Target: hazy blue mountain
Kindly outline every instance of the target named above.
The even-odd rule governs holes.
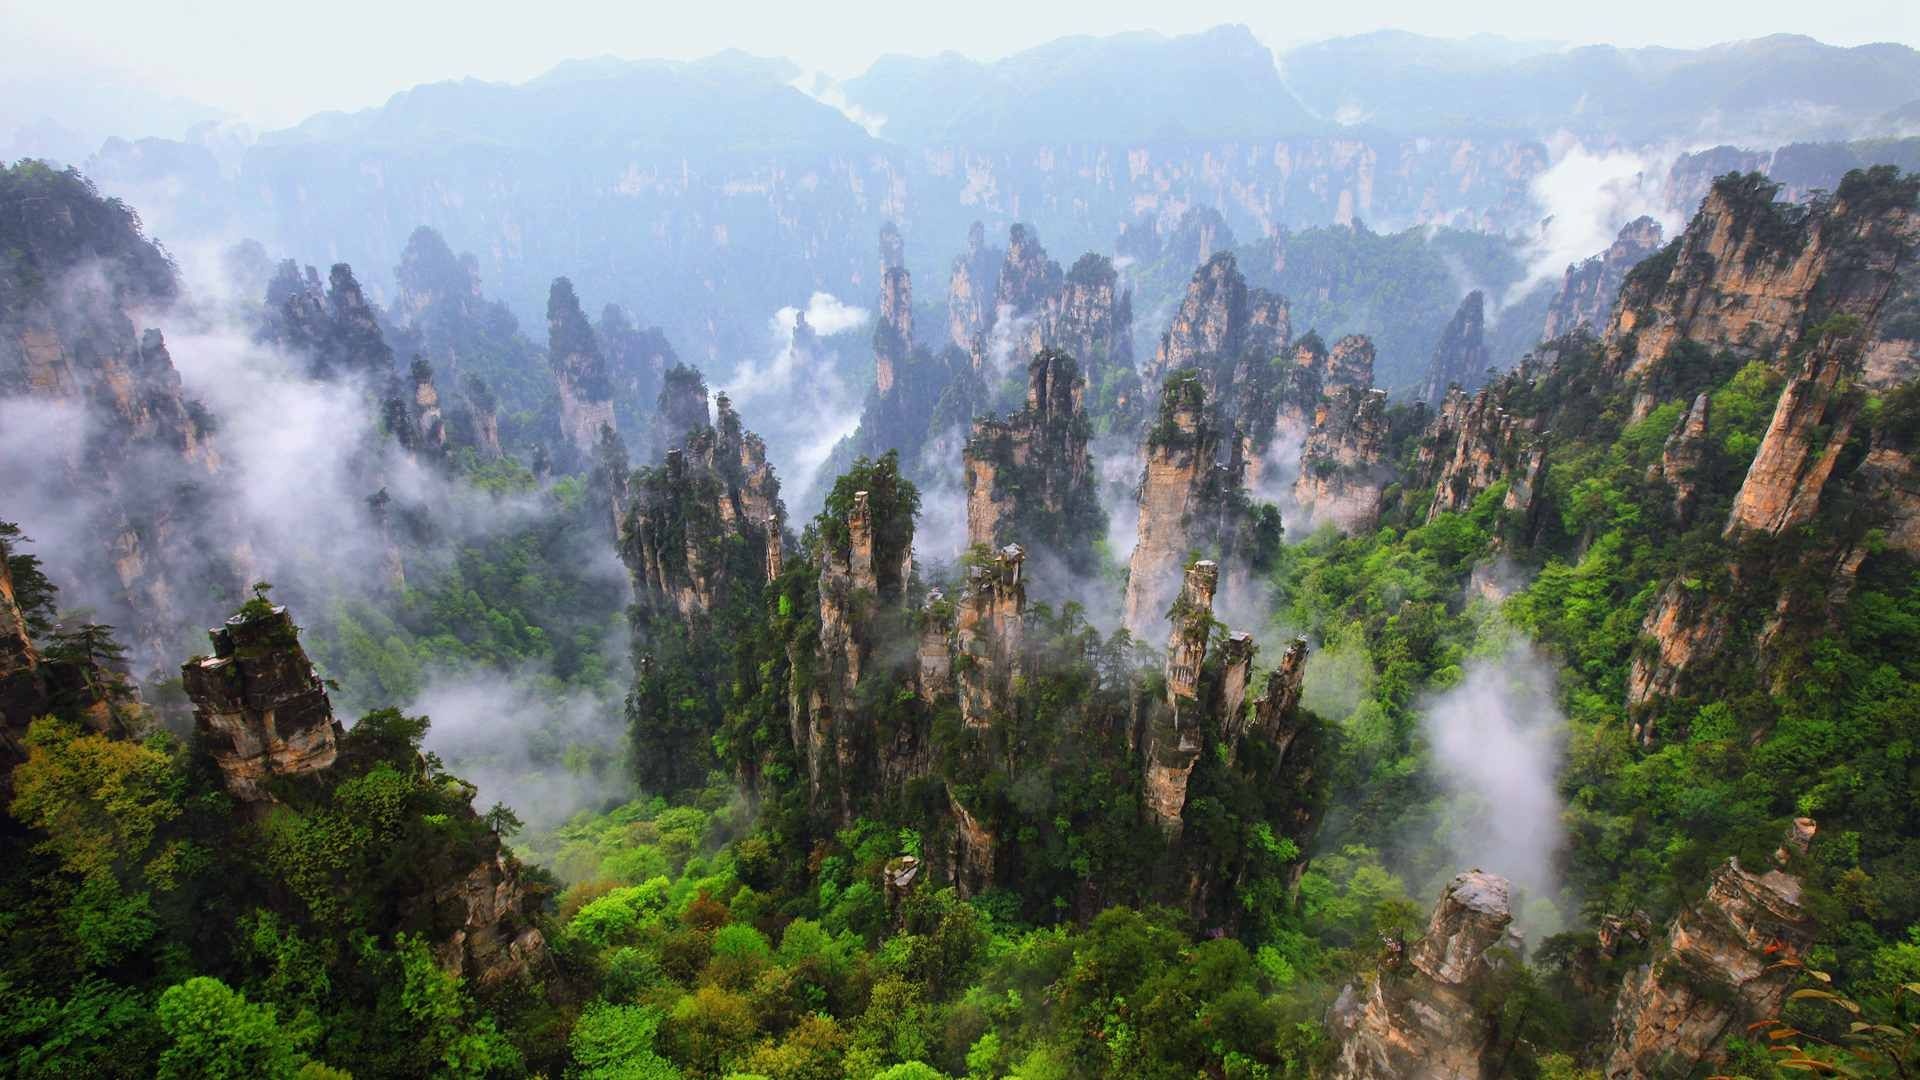
[[[1446,41],[1396,30],[1314,43],[1287,51],[1280,60],[1288,86],[1318,115],[1395,130],[1441,131],[1491,127],[1543,131],[1562,128],[1630,140],[1720,132],[1736,137],[1746,132],[1773,142],[1866,134],[1877,116],[1911,101],[1920,81],[1920,52],[1902,45],[1876,44],[1842,49],[1799,35],[1777,35],[1694,50],[1589,46],[1564,50],[1485,37]]]
[[[1001,144],[1063,141],[1120,141],[1169,136],[1232,138],[1294,134],[1321,129],[1280,80],[1271,52],[1245,26],[1225,25],[1198,34],[1170,37],[1148,33],[1063,38],[988,64],[947,53],[929,58],[884,56],[865,74],[843,85],[851,102],[886,117],[882,138],[905,143]]]

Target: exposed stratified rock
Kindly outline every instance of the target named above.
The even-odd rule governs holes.
[[[893,267],[883,271],[880,294],[880,317],[875,327],[874,346],[876,364],[875,389],[882,398],[893,393],[897,367],[906,361],[913,339],[911,276],[904,267]]]
[[[1214,464],[1219,436],[1205,413],[1205,391],[1196,381],[1169,382],[1162,396],[1162,419],[1149,435],[1146,462],[1139,490],[1139,520],[1136,544],[1130,560],[1124,624],[1138,637],[1146,637],[1150,628],[1159,623],[1180,587],[1178,575],[1192,546],[1192,515]]]
[[[1143,378],[1156,385],[1174,371],[1192,367],[1203,369],[1208,389],[1213,392],[1225,374],[1244,354],[1264,358],[1278,354],[1291,335],[1287,301],[1263,290],[1248,288],[1231,252],[1220,252],[1195,271],[1182,302]]]
[[[549,360],[559,389],[561,431],[581,461],[591,460],[602,426],[618,430],[613,410],[612,383],[599,344],[585,316],[570,281],[563,276],[552,283],[548,300]]]
[[[1119,290],[1118,274],[1108,258],[1090,252],[1076,261],[1060,288],[1046,299],[1027,341],[1029,354],[1051,348],[1076,358],[1091,383],[1104,384],[1110,373],[1131,374],[1133,369],[1131,297]]]
[[[326,690],[298,639],[297,630],[283,605],[264,612],[239,614],[209,632],[215,654],[190,660],[182,669],[183,685],[194,706],[195,720],[229,792],[246,803],[272,800],[266,784],[276,778],[298,776],[325,770],[334,763],[343,729],[333,716]]]
[[[999,272],[995,297],[995,310],[1005,309],[1011,318],[1023,318],[1039,312],[1061,290],[1062,270],[1058,263],[1049,259],[1036,231],[1030,226],[1017,223],[1011,226],[1005,259]]]
[[[1430,523],[1443,513],[1467,509],[1482,492],[1503,481],[1509,483],[1503,506],[1524,515],[1530,513],[1547,452],[1533,418],[1509,413],[1505,407],[1506,395],[1528,382],[1531,374],[1525,363],[1510,376],[1470,397],[1460,390],[1450,392],[1423,437],[1420,477],[1431,476],[1435,492],[1426,518]]]
[[[549,963],[545,937],[531,919],[539,904],[520,877],[520,865],[494,841],[495,855],[475,865],[465,876],[442,887],[432,898],[436,914],[458,922],[456,927],[432,949],[436,960],[443,968],[474,981],[480,987],[493,987]]]
[[[1506,942],[1511,918],[1508,882],[1503,878],[1476,870],[1455,876],[1432,914],[1424,936],[1404,961],[1394,957],[1368,988],[1344,990],[1328,1021],[1341,1046],[1332,1076],[1348,1080],[1477,1080],[1483,1073],[1487,1017],[1475,1000],[1475,991],[1495,969],[1499,959],[1491,951]]]
[[[1292,495],[1313,528],[1328,523],[1346,534],[1370,530],[1378,522],[1381,500],[1389,475],[1384,460],[1388,431],[1385,391],[1364,391],[1350,387],[1321,402],[1303,450]]]
[[[1084,411],[1084,383],[1072,356],[1049,350],[1038,352],[1028,366],[1027,408],[1004,419],[976,418],[963,454],[969,545],[1000,546],[1021,537],[1062,557],[1077,569],[1090,570],[1094,540],[1105,532],[1087,445],[1091,428]]]
[[[967,250],[954,260],[948,295],[949,336],[954,346],[978,358],[984,354],[985,338],[995,319],[995,298],[999,289],[998,279],[1004,251],[986,246],[984,226],[975,221],[969,230]]]
[[[1420,400],[1437,407],[1452,386],[1471,391],[1478,387],[1491,361],[1491,356],[1485,342],[1484,293],[1476,289],[1467,295],[1444,330],[1431,360]]]
[[[1707,451],[1706,444],[1711,406],[1710,396],[1703,391],[1695,399],[1691,407],[1665,442],[1660,461],[1652,467],[1649,479],[1664,481],[1672,490],[1671,514],[1676,522],[1684,523],[1689,519],[1698,496],[1700,473]]]
[[[1862,399],[1856,394],[1836,391],[1841,378],[1857,367],[1856,343],[1837,334],[1828,334],[1806,355],[1804,367],[1789,379],[1736,498],[1725,531],[1726,536],[1777,535],[1812,518],[1828,479],[1846,445]]]
[[[1794,971],[1779,965],[1800,955],[1815,940],[1815,921],[1801,906],[1801,880],[1777,868],[1755,875],[1731,860],[1714,871],[1706,896],[1678,914],[1649,964],[1627,979],[1616,1002],[1606,1074],[1609,1080],[1627,1080],[1687,1073],[1699,1064],[1717,1062],[1726,1037],[1745,1034],[1745,1024],[1776,1015],[1794,979]],[[1803,819],[1789,834],[1789,844],[1803,854],[1813,827]]]
[[[1217,564],[1202,559],[1187,569],[1182,593],[1174,606],[1164,671],[1167,695],[1165,711],[1157,714],[1149,724],[1143,746],[1145,766],[1145,803],[1152,818],[1169,834],[1179,833],[1189,780],[1207,736],[1201,721],[1200,684],[1212,622],[1212,604],[1219,577]]]
[[[393,351],[386,341],[373,308],[348,264],[333,264],[324,294],[312,266],[302,275],[292,260],[284,261],[269,288],[266,338],[307,356],[310,371],[318,378],[354,376],[375,378],[377,387],[394,369]]]
[[[622,557],[628,567],[638,608],[648,613],[672,613],[690,625],[717,610],[728,587],[755,587],[778,576],[782,563],[785,511],[762,439],[744,429],[724,394],[717,401],[717,425],[688,432],[685,448],[668,451],[662,466],[636,472],[620,530]]]
[[[1320,373],[1323,392],[1330,394],[1343,389],[1371,389],[1373,385],[1373,373],[1376,355],[1371,339],[1364,335],[1346,335],[1335,342],[1331,350],[1326,354],[1325,369]]]
[[[197,529],[226,538],[226,546],[207,550],[233,552],[232,535],[201,493],[210,488],[220,469],[219,457],[203,426],[204,412],[186,397],[166,344],[157,330],[140,331],[132,318],[173,303],[179,290],[169,258],[142,235],[131,209],[100,197],[78,174],[27,161],[8,171],[7,248],[0,261],[0,399],[27,397],[35,403],[24,415],[60,418],[80,440],[72,456],[58,464],[72,480],[71,498],[87,504],[97,546],[78,544],[61,553],[73,578],[108,583],[99,592],[114,595],[95,615],[115,625],[142,665],[167,661],[167,647],[190,614],[181,611],[212,585],[238,586],[238,574],[224,580],[204,556],[189,568],[178,563]]]
[[[997,710],[1006,703],[1009,688],[1020,673],[1024,636],[1025,588],[1021,577],[1026,553],[1018,544],[1009,544],[994,553],[992,565],[970,567],[966,587],[957,603],[954,642],[955,657],[964,659],[959,666],[958,689],[961,720],[968,729],[989,727]]]
[[[1920,212],[1914,205],[1920,177],[1898,177],[1896,169],[1878,168],[1848,174],[1831,198],[1800,207],[1773,202],[1779,188],[1758,174],[1730,175],[1717,180],[1672,256],[1647,259],[1629,275],[1605,336],[1621,371],[1646,381],[1650,391],[1635,406],[1634,417],[1643,416],[1657,401],[1659,387],[1685,379],[1686,372],[1661,370],[1661,362],[1682,342],[1747,357],[1781,356],[1808,329],[1838,314],[1871,320],[1920,243]]]
[[[1650,217],[1643,216],[1625,225],[1607,250],[1567,269],[1563,281],[1548,310],[1541,340],[1553,340],[1582,328],[1595,333],[1605,327],[1628,271],[1661,249],[1662,227]]]

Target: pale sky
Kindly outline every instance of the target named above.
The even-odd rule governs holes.
[[[930,54],[949,49],[988,60],[1067,34],[1152,30],[1175,35],[1229,22],[1244,23],[1273,47],[1389,27],[1454,38],[1482,32],[1553,41],[1691,47],[1782,32],[1803,33],[1842,46],[1882,40],[1920,46],[1920,0],[1624,0],[1563,5],[1529,0],[1328,2],[1208,2],[1204,0],[1101,0],[1097,3],[1049,3],[1032,0],[884,0],[648,3],[605,0],[329,0],[300,4],[235,0],[7,0],[0,4],[0,73],[70,84],[111,70],[128,83],[222,108],[259,127],[285,126],[320,110],[367,108],[414,84],[462,77],[521,82],[568,58],[611,54],[629,58],[696,58],[731,46],[762,55],[780,55],[838,76],[857,74],[882,53]]]

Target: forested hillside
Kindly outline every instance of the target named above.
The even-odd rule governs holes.
[[[1218,213],[1124,231],[1113,254],[1045,248],[1038,228],[954,232],[950,273],[930,276],[889,224],[869,262],[870,346],[833,359],[796,309],[781,377],[854,382],[860,417],[811,476],[782,473],[797,436],[773,399],[735,399],[581,269],[548,283],[545,327],[523,327],[468,257],[423,227],[397,247],[399,294],[382,304],[345,262],[321,271],[251,243],[228,251],[218,284],[196,279],[80,173],[25,161],[0,173],[0,789],[0,1074],[26,1076],[1109,1077],[1907,1075],[1920,1063],[1920,652],[1920,175],[1875,165],[1797,201],[1757,171],[1717,176],[1678,236],[1638,220],[1607,250],[1532,289],[1516,246],[1497,236],[1309,228],[1239,245]]]

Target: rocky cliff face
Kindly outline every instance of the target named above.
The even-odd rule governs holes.
[[[314,267],[308,266],[303,273],[291,259],[282,262],[268,288],[263,338],[307,357],[310,374],[317,378],[359,378],[371,380],[377,388],[394,372],[394,357],[375,312],[348,264],[338,262],[331,267],[327,286],[323,291]]]
[[[875,390],[883,398],[893,393],[897,368],[907,360],[913,340],[912,292],[910,275],[904,267],[892,267],[882,271],[879,319],[875,328],[874,347],[876,363]]]
[[[1027,353],[1032,354],[1048,349],[1066,353],[1078,361],[1089,382],[1100,386],[1112,377],[1133,375],[1131,294],[1121,290],[1113,263],[1104,256],[1088,253],[1075,262],[1058,289],[1046,296],[1027,339]]]
[[[778,576],[783,566],[785,510],[763,440],[744,428],[725,395],[718,397],[715,424],[690,431],[684,447],[666,451],[662,465],[637,472],[620,530],[622,558],[629,570],[637,606],[649,616],[666,614],[695,627],[718,608],[730,587],[756,587]],[[703,393],[699,411],[704,418],[706,407]]]
[[[1422,483],[1432,482],[1434,493],[1427,516],[1429,523],[1443,513],[1468,509],[1481,493],[1501,481],[1509,484],[1503,506],[1523,516],[1529,515],[1545,465],[1546,443],[1537,430],[1538,419],[1508,412],[1507,399],[1533,380],[1533,369],[1525,363],[1513,373],[1471,397],[1459,390],[1450,392],[1424,434],[1418,463]]]
[[[1560,287],[1549,306],[1541,340],[1552,340],[1583,328],[1596,334],[1606,326],[1618,295],[1629,271],[1662,248],[1662,227],[1653,218],[1642,216],[1624,226],[1607,250],[1567,269]]]
[[[1139,515],[1136,545],[1130,559],[1124,623],[1138,637],[1146,638],[1159,623],[1182,586],[1180,574],[1208,509],[1203,505],[1211,487],[1221,486],[1215,478],[1221,435],[1213,418],[1207,415],[1205,390],[1196,379],[1170,381],[1162,395],[1161,420],[1149,435],[1145,465],[1138,493]]]
[[[1455,876],[1431,916],[1424,937],[1407,952],[1393,948],[1372,986],[1344,990],[1328,1019],[1341,1048],[1332,1074],[1344,1080],[1474,1080],[1483,1075],[1487,1017],[1474,997],[1505,958],[1495,950],[1509,943],[1511,918],[1508,881],[1477,870]]]
[[[1222,390],[1226,375],[1243,355],[1263,360],[1278,354],[1291,338],[1287,301],[1264,290],[1248,288],[1230,251],[1214,255],[1195,272],[1181,304],[1142,378],[1151,385],[1159,385],[1172,372],[1191,367],[1205,371],[1208,391]]]
[[[1384,463],[1388,432],[1385,391],[1345,388],[1320,403],[1303,450],[1293,496],[1312,528],[1326,523],[1345,533],[1369,531],[1378,521],[1382,495],[1391,473]]]
[[[1437,407],[1444,399],[1450,388],[1457,387],[1470,392],[1479,386],[1492,359],[1485,341],[1484,294],[1478,289],[1468,294],[1444,330],[1431,360],[1420,399],[1432,407]]]
[[[1029,225],[1017,223],[1010,227],[1006,255],[998,276],[995,294],[995,308],[1015,320],[1032,316],[1060,291],[1062,280],[1061,266],[1049,258],[1036,231]]]
[[[590,460],[598,443],[602,426],[617,431],[612,399],[612,383],[599,344],[582,310],[570,280],[563,277],[555,280],[550,290],[548,305],[549,361],[559,389],[561,433],[580,462]]]
[[[1670,1075],[1717,1062],[1726,1037],[1745,1034],[1745,1024],[1776,1014],[1793,982],[1793,971],[1776,965],[1800,956],[1815,939],[1816,923],[1801,905],[1801,881],[1778,867],[1756,875],[1730,860],[1713,872],[1707,894],[1675,917],[1650,963],[1628,978],[1617,999],[1605,1072],[1609,1080],[1627,1080]],[[1814,826],[1803,818],[1789,834],[1781,862],[1805,853]]]
[[[1800,206],[1773,202],[1779,188],[1755,173],[1718,179],[1672,254],[1646,260],[1629,275],[1605,335],[1619,369],[1647,385],[1634,415],[1643,416],[1662,395],[1661,388],[1685,377],[1685,371],[1666,370],[1662,364],[1681,342],[1743,357],[1780,357],[1809,329],[1835,316],[1849,316],[1869,323],[1913,259],[1920,241],[1920,211],[1913,206],[1920,179],[1898,178],[1890,167],[1848,174],[1832,197]]]
[[[1710,395],[1703,392],[1696,396],[1694,402],[1664,443],[1661,458],[1650,470],[1650,479],[1663,482],[1673,491],[1669,510],[1674,521],[1683,524],[1689,521],[1698,498],[1702,469],[1706,456],[1711,403]]]
[[[1091,570],[1093,540],[1104,533],[1104,515],[1099,507],[1088,444],[1090,426],[1084,411],[1084,382],[1071,355],[1044,349],[1028,365],[1027,407],[1003,420],[976,418],[963,454],[969,544],[995,548],[1014,541],[1015,536],[1055,553],[1077,569]]]
[[[241,613],[208,633],[215,651],[212,656],[194,658],[181,668],[184,687],[194,704],[196,727],[207,744],[229,792],[245,803],[273,801],[268,785],[273,779],[306,775],[330,768],[336,759],[343,729],[333,716],[326,689],[298,641],[298,632],[284,606],[265,611]]]
[[[138,221],[126,207],[101,199],[80,176],[28,161],[0,172],[10,247],[0,266],[0,399],[28,399],[29,416],[63,417],[61,427],[77,441],[62,467],[72,483],[70,497],[94,509],[90,532],[102,538],[96,550],[68,553],[73,580],[104,583],[94,604],[101,621],[110,621],[142,664],[163,661],[170,636],[188,616],[184,609],[211,588],[238,586],[239,573],[218,581],[220,567],[181,565],[196,529],[218,534],[226,523],[193,496],[216,479],[222,466],[199,404],[188,399],[160,331],[140,329],[140,323],[176,300],[178,288],[170,260],[141,234]],[[233,552],[231,536],[205,550]]]
[[[1219,576],[1217,564],[1201,559],[1187,569],[1182,590],[1174,605],[1165,661],[1166,709],[1149,724],[1143,747],[1145,766],[1145,800],[1150,816],[1166,831],[1176,836],[1181,827],[1191,773],[1205,743],[1206,727],[1200,702],[1201,680],[1211,629],[1213,601]],[[1239,698],[1244,701],[1245,667],[1241,665]]]
[[[1839,334],[1828,334],[1806,355],[1803,367],[1788,380],[1735,501],[1724,533],[1730,538],[1751,535],[1777,535],[1810,519],[1817,510],[1821,495],[1847,442],[1861,402],[1860,396],[1840,390],[1842,376],[1857,369],[1857,342]]]
[[[969,229],[966,251],[954,259],[948,294],[948,315],[949,337],[954,346],[973,356],[977,367],[985,353],[985,338],[995,319],[995,298],[999,290],[999,274],[1005,252],[986,245],[984,226],[976,220]]]
[[[277,801],[273,782],[304,777],[325,778],[341,759],[345,734],[332,712],[327,693],[299,641],[297,628],[284,607],[253,603],[210,633],[215,655],[193,659],[182,667],[183,686],[193,702],[196,725],[230,793],[244,805],[257,809]],[[481,860],[410,903],[434,929],[433,953],[442,966],[486,986],[510,979],[547,960],[546,942],[531,920],[537,901],[520,877],[520,868],[490,832],[483,839]]]

